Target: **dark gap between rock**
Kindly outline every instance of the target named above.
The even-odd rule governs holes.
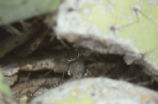
[[[73,47],[73,45],[64,40],[59,40],[55,37],[51,42],[50,40],[50,36],[47,36],[38,49],[30,54],[27,58],[47,56],[54,57],[56,56],[59,61],[61,60],[72,61],[77,61],[78,57],[84,64],[84,71],[83,75],[79,79],[87,77],[106,77],[118,80],[122,80],[133,83],[134,84],[146,87],[153,90],[158,91],[158,82],[155,81],[148,75],[143,71],[143,66],[136,64],[128,65],[124,62],[123,57],[123,56],[112,54],[108,54],[106,55],[97,53],[87,49],[80,47]],[[16,99],[20,99],[23,96],[29,96],[29,99],[31,99],[35,96],[38,96],[48,90],[48,89],[56,87],[66,82],[67,81],[76,80],[78,80],[73,77],[73,73],[77,73],[74,71],[78,71],[75,66],[74,69],[72,73],[72,75],[68,75],[68,72],[63,72],[58,73],[51,71],[53,70],[48,69],[33,71],[19,71],[17,75],[18,75],[18,79],[15,84],[11,86],[14,93]],[[8,58],[12,58],[8,60],[7,59],[7,64],[9,60],[14,60],[14,57],[17,61],[17,58],[14,53],[14,52],[19,52],[15,49],[13,53],[11,51],[7,56],[0,60],[0,61],[6,63],[3,59]],[[78,62],[77,66],[82,66],[83,64]],[[81,75],[83,71],[81,69]],[[18,46],[17,50],[20,48]],[[72,65],[70,62],[70,66]],[[25,59],[25,57],[22,58]]]

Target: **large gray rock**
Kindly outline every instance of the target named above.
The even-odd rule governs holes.
[[[31,104],[158,104],[158,93],[155,92],[151,90],[138,86],[122,81],[118,81],[106,78],[88,78],[83,80],[71,81],[66,83],[54,89],[49,90],[49,91],[42,95],[32,100]]]

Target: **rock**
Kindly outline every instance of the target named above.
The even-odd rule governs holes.
[[[89,78],[85,79],[75,81],[69,82],[68,82],[56,88],[50,90],[44,94],[32,100],[31,104],[157,104],[158,102],[158,93],[151,90],[122,81],[118,81],[106,78]]]
[[[89,49],[94,52],[97,52],[103,54],[113,54],[122,55],[126,64],[130,65],[131,64],[136,63],[144,66],[145,72],[151,76],[158,81],[158,48],[157,44],[158,24],[158,0],[128,0],[124,1],[120,0],[63,0],[65,1],[60,5],[59,10],[56,17],[56,22],[57,26],[53,27],[57,35],[58,39],[63,39],[73,44],[74,47],[81,47]]]

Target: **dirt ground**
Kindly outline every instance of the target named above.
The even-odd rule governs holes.
[[[123,56],[112,54],[106,54],[106,55],[94,52],[90,50],[80,47],[75,47],[71,44],[64,40],[58,40],[55,35],[52,29],[50,29],[43,21],[46,16],[42,16],[38,17],[21,22],[16,23],[9,26],[4,26],[0,27],[0,51],[1,49],[0,56],[0,66],[8,84],[10,85],[13,93],[16,100],[20,101],[26,98],[28,102],[33,98],[40,95],[49,89],[54,88],[68,81],[73,80],[78,80],[82,78],[89,77],[106,77],[119,80],[123,80],[142,86],[158,91],[158,82],[154,81],[151,77],[144,72],[143,66],[136,64],[128,65],[123,61]],[[50,34],[54,34],[54,37],[50,37]]]

